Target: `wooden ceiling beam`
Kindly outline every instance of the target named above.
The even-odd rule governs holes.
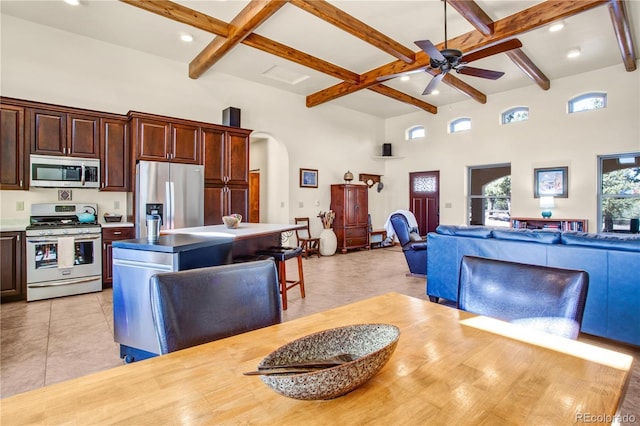
[[[178,22],[224,37],[228,37],[229,33],[229,24],[223,21],[199,12],[168,0],[119,0],[122,2],[156,14],[172,20]]]
[[[443,82],[467,96],[482,104],[486,104],[487,100],[486,94],[483,93],[473,87],[462,80],[453,76],[452,74],[448,73],[443,77],[442,82]]]
[[[411,96],[390,87],[382,84],[371,86],[367,88],[367,89],[391,98],[399,101],[405,103],[410,104],[428,112],[433,114],[437,114],[437,107],[433,105]]]
[[[267,19],[288,2],[288,0],[253,0],[229,23],[229,33],[227,37],[218,36],[201,52],[193,59],[189,65],[189,77],[195,79],[199,77],[210,68],[228,52],[239,43],[240,43]]]
[[[241,42],[246,45],[307,67],[344,81],[355,83],[359,81],[359,74],[340,67],[328,62],[252,32]],[[227,37],[229,33],[229,24],[225,22],[209,16],[168,0],[119,0],[125,3],[167,18],[219,36]]]
[[[448,47],[470,52],[506,39],[538,28],[560,19],[566,18],[607,3],[610,0],[585,0],[577,1],[555,0],[547,0],[515,14],[499,20],[494,23],[494,34],[486,37],[475,30],[454,38],[448,41]],[[358,91],[379,83],[378,78],[393,74],[414,70],[429,65],[429,56],[420,51],[416,53],[416,61],[412,64],[407,64],[401,61],[395,61],[364,73],[360,77],[360,82],[356,84],[340,83],[307,96],[305,105],[312,107]],[[435,46],[440,50],[444,48],[444,42]]]
[[[625,6],[625,1],[621,0],[611,0],[608,6],[616,38],[621,52],[622,58],[626,71],[635,71],[637,66],[634,43],[632,33],[630,27],[629,20]]]
[[[488,36],[494,33],[494,22],[476,2],[472,0],[447,0],[448,4],[451,6],[484,36]]]
[[[506,54],[519,68],[541,88],[547,91],[550,87],[550,80],[546,76],[521,49],[516,49],[506,52]]]
[[[378,48],[406,63],[413,63],[415,59],[414,52],[401,44],[324,0],[290,0],[291,4],[325,21]]]

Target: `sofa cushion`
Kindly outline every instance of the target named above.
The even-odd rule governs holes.
[[[477,238],[492,238],[492,228],[481,226],[476,226],[472,225],[468,226],[464,225],[439,225],[436,229],[436,233],[444,235],[457,236],[461,236]]]
[[[640,252],[640,236],[628,235],[603,234],[574,232],[571,231],[562,233],[561,238],[561,244],[583,246],[597,248],[626,251]]]
[[[493,237],[497,239],[523,241],[548,244],[556,244],[560,242],[561,238],[559,231],[530,230],[528,229],[516,229],[507,228],[503,229],[494,229],[492,232]]]

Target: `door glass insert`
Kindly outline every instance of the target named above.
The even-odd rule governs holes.
[[[416,192],[432,193],[437,191],[437,179],[433,176],[425,176],[423,177],[415,177],[413,180],[413,191]]]

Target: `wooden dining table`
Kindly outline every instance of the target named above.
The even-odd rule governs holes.
[[[614,420],[628,381],[633,357],[587,344],[550,335],[396,293],[382,295],[276,325],[56,384],[0,400],[0,424],[5,425],[36,424],[65,424],[80,425],[103,424],[149,425],[188,424],[344,425],[359,424],[389,425],[466,424],[544,424],[609,423]],[[333,400],[306,401],[287,398],[274,392],[256,376],[243,376],[243,372],[254,370],[263,358],[281,345],[314,332],[336,327],[362,323],[385,323],[397,325],[401,333],[395,352],[377,375],[354,391]]]

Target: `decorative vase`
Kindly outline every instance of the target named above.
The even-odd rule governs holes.
[[[337,238],[332,228],[324,228],[321,232],[319,236],[320,240],[320,254],[324,256],[330,256],[335,254],[337,247]]]

